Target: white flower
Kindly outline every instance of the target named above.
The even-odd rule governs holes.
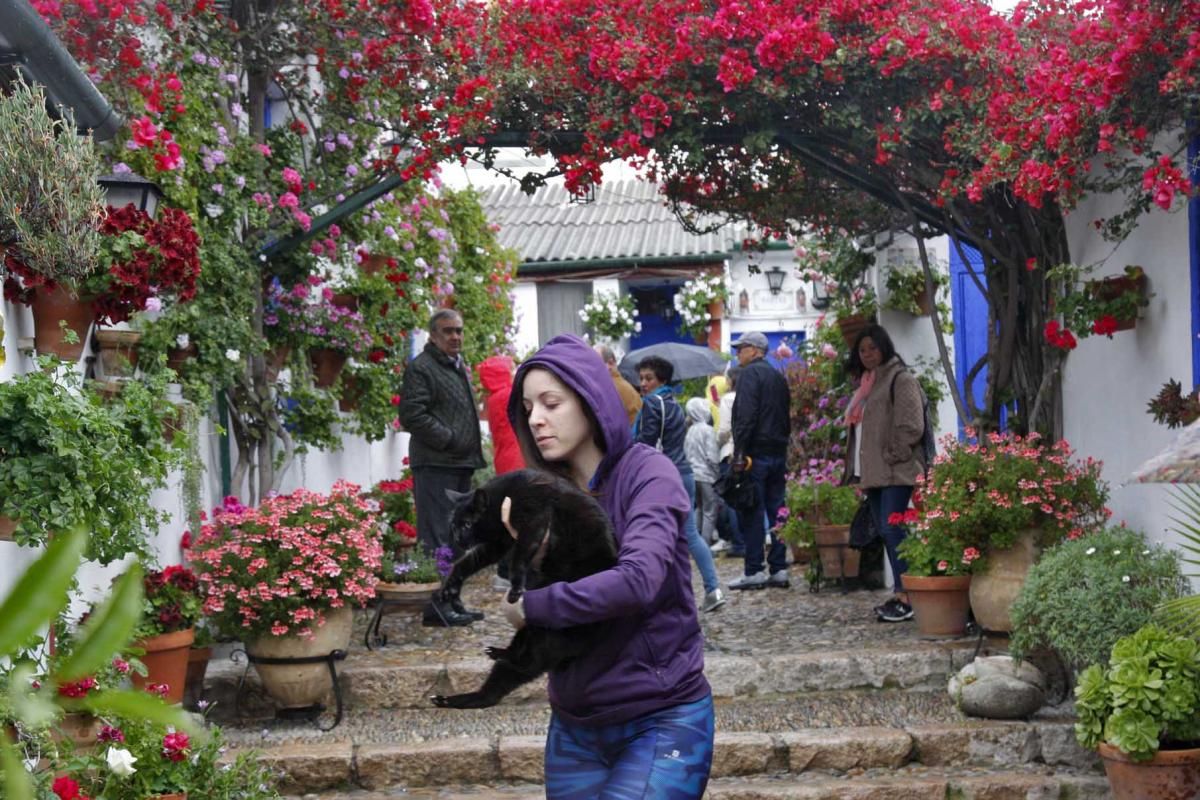
[[[1130,581],[1130,576],[1125,574],[1122,578],[1122,582],[1127,583],[1131,582]]]
[[[190,345],[190,336],[186,333],[176,335],[175,341],[178,348],[185,349]]]
[[[1150,555],[1151,551],[1148,549],[1142,551],[1142,555]]]
[[[128,750],[117,747],[110,747],[105,756],[108,767],[115,774],[121,776],[128,776],[134,774],[136,770],[133,765],[137,760]]]
[[[225,350],[225,357],[231,361],[236,362],[240,360],[240,351],[236,349],[231,348]]]
[[[1121,550],[1117,549],[1114,549],[1113,551],[1113,555],[1119,555],[1121,554]]]
[[[1095,553],[1096,552],[1096,548],[1094,547],[1090,547],[1085,551],[1086,555],[1091,555]]]
[[[224,209],[220,204],[205,204],[205,210],[210,218],[214,218],[218,217],[223,213]]]

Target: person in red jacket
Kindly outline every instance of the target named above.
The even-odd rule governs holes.
[[[525,466],[515,434],[507,416],[507,407],[513,384],[514,362],[510,357],[497,355],[487,358],[477,367],[480,381],[485,393],[485,418],[488,422],[493,444],[494,470],[497,475],[520,469]]]

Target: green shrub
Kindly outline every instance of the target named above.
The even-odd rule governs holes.
[[[1131,634],[1149,622],[1156,604],[1185,595],[1189,589],[1177,554],[1158,545],[1149,545],[1141,532],[1121,527],[1113,527],[1062,543],[1047,551],[1032,569],[1012,611],[1014,629],[1010,645],[1016,657],[1042,646],[1054,648],[1074,674],[1090,664],[1104,664],[1115,641]]]

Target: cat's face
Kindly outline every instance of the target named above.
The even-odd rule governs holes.
[[[485,493],[476,489],[463,494],[447,488],[446,493],[453,505],[450,530],[452,538],[457,548],[466,549],[480,542],[478,538],[486,528],[480,524],[488,510],[487,497]]]

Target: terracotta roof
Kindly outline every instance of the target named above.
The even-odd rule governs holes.
[[[699,262],[730,253],[742,238],[735,226],[727,225],[712,234],[696,235],[687,232],[658,193],[656,185],[638,180],[620,180],[605,183],[595,189],[595,200],[589,203],[571,203],[567,192],[560,184],[540,187],[532,196],[524,194],[516,183],[480,189],[481,204],[488,219],[501,227],[498,236],[501,245],[517,250],[525,263],[548,262],[581,262],[623,260],[631,263],[653,259],[681,260],[694,256]]]

